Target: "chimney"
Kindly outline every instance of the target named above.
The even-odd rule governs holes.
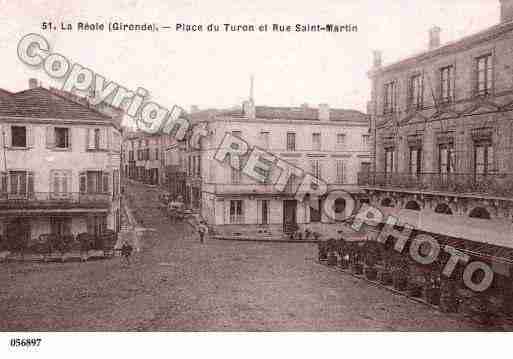
[[[373,53],[373,66],[374,68],[378,68],[382,66],[382,51],[378,50],[374,50]]]
[[[441,28],[437,26],[433,26],[429,31],[429,50],[432,50],[437,48],[440,47],[440,38]]]
[[[243,114],[248,117],[249,120],[255,120],[256,115],[255,110],[255,106],[253,101],[252,100],[248,100],[243,102]]]
[[[324,104],[319,104],[318,113],[318,119],[321,121],[329,121],[330,119],[330,109],[329,104],[328,104],[322,103]]]
[[[39,87],[38,80],[35,78],[30,78],[29,81],[29,89],[33,89]]]
[[[512,20],[513,20],[513,0],[500,0],[501,10],[501,22],[508,22]]]

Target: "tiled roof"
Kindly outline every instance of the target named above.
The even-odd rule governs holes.
[[[262,119],[305,120],[319,120],[319,109],[311,107],[284,107],[262,106],[255,106],[256,118]],[[330,111],[330,121],[345,121],[368,122],[369,120],[368,116],[360,111],[354,110],[340,109],[332,108]],[[205,119],[217,116],[240,117],[247,116],[241,108],[233,108],[222,110],[210,109],[196,112],[190,115],[191,119]]]
[[[260,106],[256,106],[255,109],[256,117],[266,119],[280,119],[303,120],[319,120],[319,111],[317,108],[303,107],[282,107]],[[330,121],[355,121],[368,122],[368,117],[364,113],[355,110],[337,109],[330,109]]]
[[[0,116],[28,118],[76,119],[91,120],[102,120],[100,121],[110,120],[111,118],[102,114],[96,110],[56,94],[42,87],[25,90],[8,96],[0,96]]]
[[[0,96],[8,96],[12,95],[12,93],[4,89],[0,88]]]

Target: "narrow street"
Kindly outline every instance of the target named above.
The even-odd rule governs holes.
[[[148,230],[142,244],[142,250],[134,255],[132,265],[125,265],[120,258],[82,263],[0,263],[0,330],[155,330],[188,331],[225,330],[274,331],[295,330],[302,331],[323,330],[327,331],[356,330],[475,330],[480,328],[474,324],[445,315],[430,308],[316,263],[317,250],[314,244],[255,243],[209,240],[202,246],[189,227],[183,224],[174,225],[159,211],[156,191],[141,185],[131,185],[128,189],[133,198],[134,211]]]

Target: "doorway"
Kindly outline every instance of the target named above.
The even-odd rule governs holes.
[[[285,200],[283,203],[284,208],[283,209],[283,229],[285,233],[289,233],[295,231],[297,228],[297,219],[296,215],[297,211],[297,200]]]
[[[28,218],[15,218],[8,223],[6,227],[6,232],[7,242],[10,248],[15,249],[21,249],[26,248],[30,239],[31,232],[30,221]]]

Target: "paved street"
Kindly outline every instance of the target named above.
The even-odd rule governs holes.
[[[131,186],[136,211],[143,220],[143,225],[151,229],[143,240],[141,252],[136,253],[133,264],[126,266],[119,258],[85,263],[8,263],[0,264],[0,330],[169,330],[190,331],[213,330],[302,330],[466,330],[479,329],[474,324],[447,316],[427,307],[316,263],[316,247],[311,244],[249,243],[211,240],[202,246],[185,224],[171,225],[158,210],[155,191],[141,185]]]

